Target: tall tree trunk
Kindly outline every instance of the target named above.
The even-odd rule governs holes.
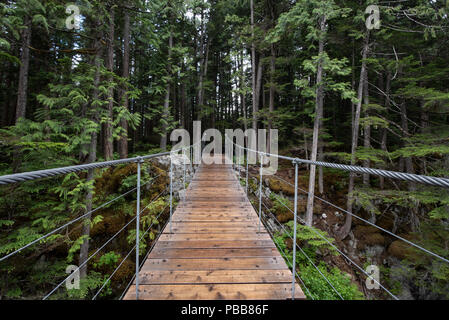
[[[181,81],[180,90],[180,97],[181,95],[180,104],[180,115],[181,121],[180,123],[182,128],[186,129],[187,115],[186,108],[186,104],[187,98],[186,93],[184,80]]]
[[[250,0],[251,20],[251,35],[252,39],[251,48],[252,75],[252,104],[253,122],[252,126],[254,130],[257,130],[258,125],[257,124],[258,120],[257,119],[258,106],[257,102],[258,100],[256,90],[256,53],[255,36],[255,32],[254,9],[254,0]]]
[[[313,134],[311,156],[311,161],[316,161],[317,157],[319,133],[323,110],[324,90],[322,82],[323,78],[323,62],[321,56],[324,51],[324,33],[326,26],[326,19],[323,15],[320,19],[320,28],[321,34],[319,42],[319,53],[320,59],[318,63],[316,81],[317,85],[316,94],[316,104]],[[306,226],[312,226],[313,220],[313,214],[315,190],[315,186],[316,166],[311,164],[310,169],[308,195],[307,206],[307,210],[305,220]]]
[[[257,73],[255,91],[255,98],[254,102],[255,108],[253,108],[253,112],[256,112],[256,115],[253,114],[253,127],[256,131],[257,130],[258,124],[258,118],[257,113],[259,112],[260,98],[262,90],[262,83],[263,67],[262,62],[263,56],[261,55],[260,54],[259,59],[257,66]],[[255,123],[254,121],[255,118]]]
[[[165,120],[162,125],[162,133],[160,143],[160,147],[162,150],[166,150],[167,144],[167,124],[169,120],[170,112],[170,98],[171,80],[167,81],[166,89],[166,93],[164,103],[163,115],[163,119]],[[171,59],[173,44],[173,34],[171,30],[170,32],[169,38],[168,55],[168,61],[167,72],[169,76],[169,78],[171,78],[172,74],[171,69]]]
[[[366,71],[365,75],[364,92],[365,115],[367,118],[370,114],[368,109],[369,107],[369,101],[368,80],[368,74]],[[371,128],[368,122],[364,126],[364,148],[369,149],[371,146]],[[363,183],[365,186],[369,186],[370,179],[370,175],[368,174],[363,174]],[[363,166],[367,168],[371,167],[370,166],[370,160],[369,159],[363,161]]]
[[[122,74],[123,78],[129,79],[130,49],[130,20],[129,11],[125,9],[123,13],[124,15],[123,44],[123,70]],[[125,118],[120,120],[120,125],[124,132],[122,137],[118,140],[118,149],[121,160],[128,157],[128,122]],[[129,109],[129,101],[128,96],[126,92],[127,88],[122,89],[122,96],[124,108]]]
[[[89,254],[89,242],[91,223],[91,215],[89,214],[84,220],[82,235],[85,238],[80,248],[79,265],[83,265],[88,258]],[[95,43],[96,54],[94,58],[95,75],[94,80],[94,87],[92,97],[92,101],[95,102],[99,97],[99,93],[98,89],[100,82],[100,69],[101,49],[100,36],[98,36]],[[97,131],[91,132],[91,139],[89,147],[89,152],[87,160],[87,163],[92,163],[96,161],[97,139]],[[90,188],[86,196],[86,211],[88,212],[92,211],[93,189]],[[92,182],[94,178],[94,169],[88,169],[87,182]],[[87,264],[80,268],[80,277],[83,278],[87,276]],[[98,110],[94,110],[92,120],[98,124]],[[97,108],[97,106],[91,104],[91,108]]]
[[[17,124],[21,118],[25,118],[26,114],[27,97],[28,89],[28,78],[30,58],[30,51],[29,47],[31,42],[31,33],[32,23],[30,17],[26,16],[24,20],[25,24],[25,28],[22,30],[21,35],[22,40],[21,43],[21,52],[20,61],[21,61],[19,74],[18,91],[17,99],[15,120],[15,124]],[[16,146],[13,152],[13,161],[12,165],[13,173],[17,173],[21,165],[20,147]]]
[[[364,42],[364,45],[362,53],[362,63],[359,82],[358,88],[357,103],[354,117],[353,122],[352,143],[351,148],[351,165],[354,165],[356,160],[355,156],[356,150],[358,146],[359,128],[360,124],[360,117],[362,104],[364,84],[366,77],[365,78],[366,68],[366,59],[368,54],[369,46],[369,31],[367,31]],[[351,172],[349,176],[349,180],[347,202],[347,209],[348,213],[346,215],[345,223],[339,232],[340,239],[346,238],[349,233],[351,229],[352,223],[352,218],[351,214],[353,209],[353,194],[354,186],[355,174]]]
[[[104,131],[103,140],[103,146],[104,156],[105,160],[109,160],[113,159],[113,145],[112,126],[113,116],[114,94],[114,89],[109,87],[108,98],[109,100],[107,108],[107,112],[108,118],[106,122],[103,126]],[[114,8],[110,8],[110,19],[108,39],[107,55],[106,66],[108,70],[112,73],[114,70],[114,40],[115,36],[114,32],[115,26],[115,13]],[[108,79],[111,83],[113,81],[112,76]]]
[[[324,191],[324,177],[323,168],[324,167],[320,166],[318,168],[318,190],[320,195],[323,195]],[[324,160],[324,151],[323,142],[321,138],[319,139],[318,154],[318,161],[323,162]],[[323,128],[322,121],[320,123],[320,128]]]
[[[240,94],[242,113],[243,111],[244,125],[244,129],[246,133],[247,127],[247,113],[246,98],[246,94],[242,93],[244,92],[244,83],[245,85],[244,76],[243,56],[243,52],[240,56],[239,60],[239,69],[240,73],[239,82]]]
[[[390,97],[389,97],[391,89],[391,73],[387,72],[385,88],[385,98],[384,103],[386,111],[387,113],[390,106]],[[381,146],[381,150],[386,153],[387,151],[387,128],[382,128]],[[384,176],[379,178],[380,185],[380,189],[384,190],[385,184],[385,180]]]
[[[407,111],[405,101],[401,101],[403,102],[400,104],[401,114],[401,125],[403,133],[403,139],[404,139],[408,138],[409,134]],[[412,174],[414,173],[413,163],[411,157],[408,157],[404,158],[404,163],[406,172]],[[410,181],[409,186],[409,191],[410,189],[412,191],[416,189],[416,184]]]
[[[28,86],[28,78],[30,58],[30,51],[29,47],[31,42],[31,18],[27,16],[25,18],[25,27],[21,33],[22,38],[21,53],[20,62],[21,60],[19,75],[18,91],[15,122],[17,124],[18,120],[25,117],[26,113],[27,98]]]
[[[271,153],[271,144],[270,142],[272,138],[271,135],[271,131],[273,124],[272,120],[273,118],[274,107],[275,99],[275,73],[276,69],[275,62],[275,51],[274,44],[271,44],[270,49],[271,53],[270,62],[270,80],[269,99],[269,103],[268,126],[268,138],[267,149],[268,153]]]

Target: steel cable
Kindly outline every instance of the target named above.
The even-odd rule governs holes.
[[[145,160],[151,159],[173,154],[182,150],[189,147],[188,146],[171,151],[143,156],[125,159],[115,160],[79,165],[56,168],[13,174],[0,176],[0,185],[5,185],[20,182],[44,178],[65,174],[69,173],[82,171],[90,169],[102,168],[124,164],[140,162],[140,161]],[[192,145],[191,145],[191,146],[195,146],[198,142]]]
[[[296,243],[296,246],[309,261],[313,266],[320,274],[326,281],[337,294],[339,296],[341,300],[345,300],[344,299],[339,292],[333,285],[330,281],[319,269],[315,264],[311,258],[306,254],[300,246]],[[268,210],[273,218],[286,234],[288,236],[289,236],[292,241],[294,241],[293,237],[291,237],[285,228],[277,219],[271,211],[266,205],[262,203],[264,207]]]
[[[397,297],[381,284],[375,279],[371,277],[368,273],[359,266],[351,259],[346,255],[337,247],[315,230],[315,228],[309,228],[314,232],[320,237],[327,242],[342,255],[356,267],[366,275],[366,276],[374,281],[392,297],[397,300],[399,300]],[[293,213],[293,212],[290,208],[286,207],[289,211]]]
[[[263,155],[291,161],[298,163],[306,164],[337,169],[357,173],[368,174],[380,176],[388,178],[419,183],[442,187],[449,188],[449,179],[445,178],[435,177],[413,174],[377,169],[368,168],[357,166],[315,161],[272,154],[251,149],[244,147],[238,146],[250,152],[254,152]],[[231,140],[226,136],[227,139],[231,141],[234,145],[239,146]]]
[[[147,259],[147,258],[157,242],[162,232],[159,232],[158,237],[154,240],[152,245],[145,256],[145,257],[139,267],[140,270],[146,261]],[[118,300],[122,300],[122,299],[131,285],[134,280],[136,276],[136,274],[134,274],[130,281],[123,292],[122,293]],[[164,230],[166,227],[168,223],[168,221],[167,221],[164,226],[161,230]]]
[[[108,244],[117,236],[131,224],[137,217],[137,215],[133,218],[124,226],[118,231],[108,240],[99,248],[91,255],[79,266],[72,273],[77,271],[82,267],[85,265],[97,254]],[[42,299],[45,300],[63,284],[68,278],[72,277],[72,274],[71,274],[67,277],[61,282],[51,291]],[[155,201],[154,199],[152,203]]]
[[[437,254],[432,252],[429,250],[424,248],[419,245],[412,242],[385,229],[371,222],[344,209],[326,200],[321,198],[318,196],[314,195],[314,197],[323,202],[334,207],[335,208],[360,220],[386,233],[392,236],[409,244],[410,245],[443,261],[449,263],[449,260]],[[288,184],[294,187],[291,183],[285,180],[278,176],[276,177]],[[303,189],[298,187],[298,190],[308,195],[310,193]]]
[[[5,255],[4,257],[0,258],[0,262],[1,262],[14,255],[31,246],[36,243],[41,241],[46,238],[55,233],[84,218],[114,202],[132,192],[137,190],[137,187],[132,189],[109,201],[92,210],[91,211],[80,216],[68,222],[62,226],[57,228],[22,247],[9,254]],[[146,185],[160,176],[160,174],[157,176],[152,178],[147,182],[140,187],[146,186]]]
[[[295,275],[299,278],[301,282],[308,292],[312,299],[312,300],[316,300],[315,299],[308,288],[307,287],[301,278],[298,274],[296,270],[294,270]],[[292,264],[288,258],[283,254],[282,250],[277,250],[280,252],[280,253],[284,258],[286,260],[290,263]],[[268,226],[265,226],[267,231],[268,231],[274,241],[274,235],[270,232],[269,228],[266,227]],[[276,247],[279,249],[279,248],[275,242]],[[254,206],[251,204],[254,210],[255,210]],[[292,270],[293,272],[293,268],[292,266]]]
[[[102,286],[96,293],[92,299],[94,301],[99,294],[104,288],[118,270],[131,254],[132,253],[133,253],[136,248],[137,244],[134,245],[134,246],[129,252],[126,256],[112,273]],[[148,228],[145,232],[140,238],[140,240],[142,240],[155,223],[153,222]],[[159,214],[156,218],[157,220],[163,214],[168,207],[168,204]]]
[[[315,300],[314,296],[313,296],[308,288],[305,284],[304,282],[298,274],[296,270],[294,271],[296,276],[300,281],[303,286],[307,291],[309,295],[312,299],[313,300]],[[276,245],[277,246],[279,250],[278,250],[284,259],[288,261],[291,265],[292,264],[291,260],[284,254],[280,248]],[[267,230],[273,239],[274,239],[274,236],[272,232],[271,232],[268,227]]]

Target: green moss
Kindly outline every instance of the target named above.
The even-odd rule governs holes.
[[[268,182],[268,186],[273,192],[278,193],[278,194],[282,192],[284,195],[293,196],[294,194],[294,187],[274,177],[269,177],[267,178]]]
[[[397,258],[401,260],[405,259],[409,256],[410,252],[410,245],[401,240],[397,240],[397,241],[392,242],[388,248],[388,253],[392,256]]]

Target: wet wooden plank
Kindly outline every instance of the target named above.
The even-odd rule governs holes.
[[[208,259],[204,258],[200,259],[173,259],[169,258],[165,259],[147,259],[142,268],[143,271],[154,270],[254,270],[275,269],[277,270],[288,269],[282,257],[259,257],[237,258],[212,258]]]
[[[174,285],[143,285],[139,286],[139,299],[164,300],[249,300],[284,300],[291,299],[291,284],[273,284],[259,283],[257,284],[218,284]],[[125,297],[125,300],[130,299],[135,299],[135,286],[132,285]],[[295,299],[304,299],[304,295],[297,284]]]
[[[216,248],[183,248],[173,249],[162,248],[154,248],[149,257],[151,259],[171,259],[176,258],[180,259],[191,258],[225,258],[248,257],[280,257],[280,255],[276,248],[224,248],[220,249]]]
[[[186,192],[185,200],[180,203],[173,214],[172,224],[166,226],[139,273],[140,284],[139,289],[141,299],[291,299],[291,288],[292,274],[263,225],[259,228],[259,217],[247,198],[229,165],[203,165],[199,167],[194,178]],[[131,286],[124,299],[135,299],[135,287]],[[296,299],[304,299],[305,297],[300,287],[296,284]]]
[[[205,270],[194,270],[188,271],[182,270],[178,271],[156,270],[142,272],[139,280],[141,284],[218,284],[241,283],[291,283],[291,273],[287,272],[284,270]]]
[[[154,249],[161,247],[162,248],[243,248],[261,248],[271,247],[275,248],[275,246],[271,239],[269,240],[234,240],[236,241],[228,240],[200,241],[163,241],[159,239]]]

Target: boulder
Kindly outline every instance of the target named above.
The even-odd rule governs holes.
[[[399,259],[400,260],[402,260],[408,257],[409,253],[410,245],[401,240],[397,240],[393,242],[392,242],[388,248],[388,254],[392,256]]]

